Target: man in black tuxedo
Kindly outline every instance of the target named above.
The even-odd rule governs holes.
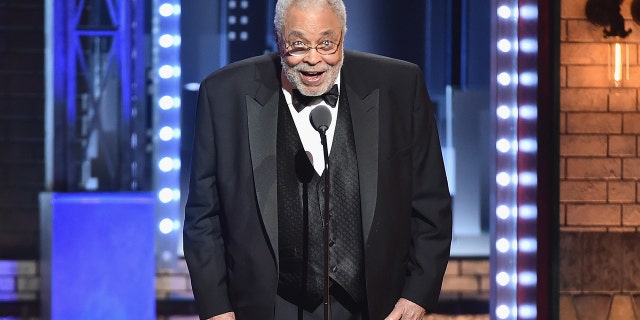
[[[336,320],[359,319],[420,319],[436,306],[449,254],[451,238],[451,204],[433,112],[421,70],[414,64],[374,55],[343,50],[343,42],[346,31],[346,13],[342,0],[278,0],[274,23],[279,52],[233,63],[210,75],[201,84],[198,101],[190,189],[185,213],[184,250],[201,319],[263,320],[268,319],[322,319],[323,275],[324,158],[319,134],[309,122],[310,109],[328,105],[333,119],[327,131],[330,169],[330,238],[331,318]]]

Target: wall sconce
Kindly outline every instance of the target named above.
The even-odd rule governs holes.
[[[630,75],[629,71],[629,46],[624,39],[633,31],[630,29],[625,29],[625,23],[624,18],[621,14],[620,6],[624,0],[589,0],[586,5],[585,11],[588,20],[593,24],[604,27],[603,33],[604,37],[610,39],[609,45],[608,62],[608,76],[610,80],[611,87],[618,88],[623,86],[624,82],[629,80]],[[640,18],[640,0],[634,0],[631,6],[634,19],[637,24],[640,19],[636,19],[636,17]]]

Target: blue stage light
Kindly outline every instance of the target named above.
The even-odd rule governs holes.
[[[155,7],[153,19],[153,65],[156,69],[154,80],[154,97],[156,107],[154,111],[154,127],[156,131],[154,142],[155,160],[154,182],[157,195],[156,217],[159,226],[156,238],[156,261],[158,269],[174,268],[179,250],[178,243],[181,232],[180,228],[173,228],[173,221],[181,221],[180,194],[180,160],[175,160],[180,158],[180,124],[181,86],[180,47],[181,42],[180,31],[180,22],[181,10],[180,1],[155,0],[153,4]]]

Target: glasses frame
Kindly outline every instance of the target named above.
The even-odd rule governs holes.
[[[307,48],[305,52],[301,54],[293,54],[290,49],[293,45],[294,44],[286,43],[285,49],[285,53],[290,56],[297,57],[302,57],[308,54],[311,50],[312,49],[316,50],[317,53],[321,55],[326,55],[324,56],[332,55],[336,53],[340,47],[342,43],[342,40],[336,42],[329,40],[324,40],[320,42],[328,41],[333,44],[336,44],[336,47],[334,51],[330,53],[324,53],[320,52],[317,48],[322,44],[320,43],[316,44],[315,46],[311,46],[305,43],[306,44],[304,44]],[[342,39],[342,33],[341,31],[339,39]]]

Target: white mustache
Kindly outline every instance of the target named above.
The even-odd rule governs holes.
[[[318,70],[310,69],[304,67],[298,66],[297,66],[293,68],[293,69],[298,72],[313,73],[321,73],[326,72],[331,69],[329,67]]]

